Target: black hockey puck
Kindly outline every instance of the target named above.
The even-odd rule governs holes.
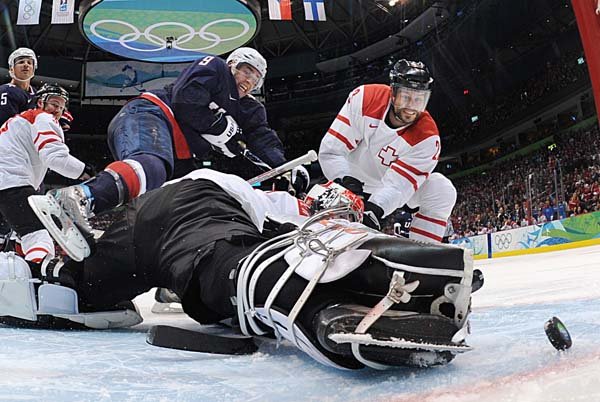
[[[553,317],[544,324],[544,329],[547,336],[551,344],[558,350],[564,350],[569,349],[572,345],[572,340],[570,335],[564,324],[556,317]]]

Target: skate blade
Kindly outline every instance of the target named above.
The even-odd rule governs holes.
[[[375,339],[369,334],[339,333],[329,334],[328,338],[339,344],[344,343],[355,343],[360,345],[371,346],[417,350],[421,350],[437,352],[443,352],[462,353],[470,351],[474,348],[465,344],[456,345],[446,344],[425,343],[410,341],[393,337],[388,340]]]
[[[76,261],[81,261],[90,255],[91,251],[89,245],[81,232],[72,221],[61,208],[53,197],[46,195],[34,195],[28,197],[28,202],[33,211],[48,231],[52,237],[67,254],[71,258]],[[55,217],[60,223],[60,228],[52,217]]]
[[[179,314],[184,312],[182,307],[180,303],[173,303],[169,302],[169,303],[156,302],[151,309],[151,312],[157,314]]]

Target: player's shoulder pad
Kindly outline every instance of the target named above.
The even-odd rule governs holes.
[[[402,138],[407,141],[409,145],[413,146],[431,137],[439,136],[439,131],[436,124],[434,120],[428,112],[424,110],[421,114],[416,122],[406,129],[406,131],[402,134]]]
[[[363,116],[379,119],[383,119],[386,111],[390,103],[391,97],[391,89],[388,85],[380,84],[369,84],[362,86],[363,93],[362,110]]]

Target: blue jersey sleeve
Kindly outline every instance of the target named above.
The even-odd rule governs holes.
[[[283,146],[276,132],[268,125],[265,108],[261,103],[251,97],[247,96],[240,100],[240,118],[238,123],[242,129],[243,140],[254,154],[273,167],[278,166],[286,162]]]

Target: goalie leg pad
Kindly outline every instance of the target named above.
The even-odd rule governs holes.
[[[20,257],[13,252],[0,252],[0,316],[10,316],[35,321],[37,317],[37,304],[35,294],[34,283],[39,282],[37,279],[32,279],[29,265]]]

